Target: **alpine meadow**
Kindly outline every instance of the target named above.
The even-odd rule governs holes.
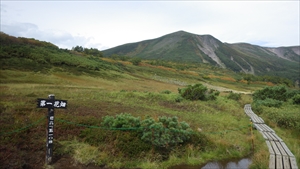
[[[263,119],[265,123],[277,133],[294,155],[298,166],[300,166],[300,101],[299,82],[300,46],[272,48],[262,47],[244,43],[230,44],[222,42],[210,35],[197,35],[182,31],[178,31],[158,38],[122,45],[102,51],[95,48],[85,48],[81,46],[75,46],[71,49],[62,49],[50,43],[29,38],[13,37],[1,31],[0,38],[1,45],[0,52],[1,65],[0,76],[0,126],[0,168],[61,168],[72,169],[117,168],[166,169],[181,165],[196,166],[204,166],[207,162],[247,158],[251,159],[250,169],[268,168],[270,155],[264,137],[254,127],[244,111],[245,104],[251,104],[253,111]],[[68,101],[67,109],[55,109],[54,128],[53,159],[50,165],[45,165],[47,118],[47,109],[37,109],[37,98],[45,98],[50,94],[54,94],[55,98]]]

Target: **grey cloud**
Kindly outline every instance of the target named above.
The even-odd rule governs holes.
[[[25,35],[30,36],[38,34],[38,27],[36,25],[29,23],[12,23],[14,24],[6,25],[1,25],[1,31],[6,33],[10,35],[21,37]]]
[[[61,48],[66,48],[70,49],[75,46],[91,47],[100,49],[103,48],[100,43],[97,43],[93,42],[93,38],[89,37],[88,38],[83,36],[74,36],[66,31],[50,29],[51,30],[40,30],[38,26],[34,24],[30,23],[21,23],[17,22],[19,23],[5,24],[1,24],[1,31],[12,36],[20,37],[33,38],[38,40],[45,41],[52,43]]]

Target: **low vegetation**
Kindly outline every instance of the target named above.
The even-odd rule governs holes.
[[[233,93],[231,90],[229,94],[227,97],[229,99],[235,100],[238,101],[242,98],[240,97],[242,97],[240,93]]]
[[[189,85],[185,88],[181,89],[179,88],[178,90],[180,95],[184,98],[188,100],[193,100],[191,101],[198,100],[206,101],[209,100],[216,100],[217,96],[221,93],[218,91],[217,91],[210,89],[208,91],[207,87],[201,84],[196,84],[194,85]]]
[[[285,128],[293,129],[299,132],[300,130],[300,121],[299,104],[297,100],[299,95],[299,90],[292,90],[287,88],[283,86],[274,86],[272,87],[266,87],[260,90],[257,90],[253,95],[254,102],[253,103],[253,109],[260,114],[267,117],[269,119],[274,123],[279,126]]]
[[[253,103],[253,110],[265,120],[287,144],[295,156],[299,166],[300,159],[299,138],[299,92],[283,86],[275,86],[272,82],[258,81],[246,82],[241,74],[204,64],[193,64],[169,62],[160,62],[141,60],[136,65],[129,61],[133,58],[120,57],[109,59],[82,52],[80,46],[72,51],[60,49],[50,44],[30,39],[8,37],[6,44],[1,46],[0,97],[1,128],[0,133],[0,168],[41,168],[45,162],[45,134],[47,109],[36,109],[36,98],[45,98],[50,94],[55,94],[57,99],[68,100],[68,110],[59,109],[55,110],[54,162],[52,168],[62,168],[71,164],[75,168],[83,168],[90,165],[112,168],[167,168],[178,164],[202,165],[210,161],[249,157],[253,160],[250,168],[268,168],[268,150],[260,133],[256,131],[252,134],[248,117],[244,113],[243,108],[245,104]],[[272,97],[279,91],[284,98]],[[282,105],[277,107],[276,101]],[[252,139],[254,144],[254,151],[252,145]],[[272,86],[265,89],[268,85]]]

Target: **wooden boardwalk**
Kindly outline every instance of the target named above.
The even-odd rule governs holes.
[[[250,104],[245,104],[244,109],[245,113],[249,116],[254,126],[262,135],[265,139],[265,141],[268,147],[270,155],[269,168],[272,169],[298,169],[295,156],[292,153],[280,137],[276,135],[275,131],[268,126],[264,123],[263,119],[258,116],[252,111],[251,106]]]

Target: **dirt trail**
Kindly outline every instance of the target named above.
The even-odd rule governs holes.
[[[233,91],[231,92],[235,93],[248,94],[253,94],[250,92],[240,91],[227,88],[218,86],[216,86],[206,83],[204,83],[202,84],[211,89],[212,89],[224,92],[228,91],[227,92]]]

